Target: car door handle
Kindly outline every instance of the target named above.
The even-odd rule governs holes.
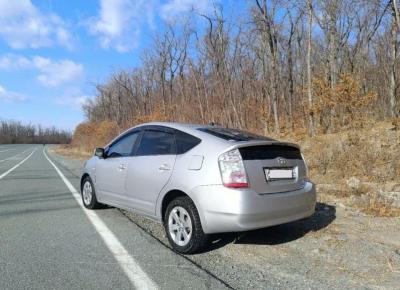
[[[118,170],[120,170],[121,171],[126,169],[126,164],[121,164],[118,166]]]
[[[159,168],[160,171],[166,171],[171,170],[170,166],[167,164],[162,164]]]

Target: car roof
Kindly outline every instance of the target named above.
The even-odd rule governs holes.
[[[126,134],[136,129],[145,128],[148,126],[158,126],[170,128],[178,130],[190,134],[203,140],[206,140],[216,145],[227,146],[225,145],[234,146],[257,145],[278,143],[296,147],[300,147],[296,144],[285,142],[280,142],[276,140],[270,139],[270,141],[257,140],[247,141],[243,141],[229,140],[218,137],[203,130],[199,130],[197,129],[227,128],[219,125],[192,124],[188,123],[170,122],[146,122],[130,128],[121,134],[109,143],[110,145],[121,136]]]
[[[192,135],[202,139],[214,140],[212,141],[217,142],[227,143],[231,144],[237,142],[241,143],[251,141],[257,140],[261,141],[277,141],[267,137],[255,135],[248,132],[247,138],[244,136],[239,137],[236,139],[233,134],[227,131],[240,131],[242,130],[231,129],[218,125],[191,124],[187,123],[163,122],[149,122],[137,126],[136,128],[151,126],[159,126],[176,129]],[[251,134],[255,138],[249,138]],[[228,137],[232,136],[232,138]]]
[[[184,123],[174,122],[147,122],[149,123],[144,123],[137,126],[137,127],[148,126],[163,126],[172,128],[184,131],[190,131],[195,130],[199,128],[209,127],[213,127],[211,125],[197,124]]]
[[[173,122],[147,122],[149,123],[144,123],[136,126],[128,130],[149,126],[159,126],[171,128],[187,133],[200,138],[202,139],[211,137],[215,137],[209,134],[205,133],[196,129],[203,128],[214,127],[210,125],[198,124],[183,123]]]

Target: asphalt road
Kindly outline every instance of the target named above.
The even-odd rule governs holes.
[[[79,190],[79,179],[58,165],[45,152],[46,147],[39,145],[0,145],[0,289],[158,289],[225,289],[226,285],[182,256],[176,254],[143,231],[118,211],[99,210],[95,211],[88,211],[82,208],[77,190]]]

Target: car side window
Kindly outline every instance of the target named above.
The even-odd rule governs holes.
[[[187,152],[196,146],[202,141],[198,138],[189,134],[176,130],[175,134],[177,154],[182,154]]]
[[[142,156],[145,155],[164,155],[175,154],[175,139],[173,134],[165,132],[152,130],[146,130],[143,135],[138,149],[136,155]]]
[[[133,148],[138,137],[140,132],[133,132],[123,137],[114,143],[108,148],[107,152],[107,156],[108,158],[119,157],[124,157],[131,156],[132,154]]]

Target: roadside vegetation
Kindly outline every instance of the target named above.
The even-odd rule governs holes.
[[[400,216],[400,131],[392,122],[381,122],[375,123],[366,121],[364,126],[354,129],[343,130],[337,133],[323,134],[312,137],[295,134],[282,135],[281,138],[301,144],[308,166],[311,179],[316,182],[321,201],[330,202],[340,202],[348,206],[354,206],[370,214],[378,216]]]
[[[73,152],[83,158],[91,153],[95,147],[103,145],[128,127],[147,121],[172,121],[198,123],[215,123],[297,142],[302,146],[309,164],[311,177],[318,185],[319,192],[323,198],[339,198],[368,212],[377,215],[398,215],[400,207],[400,171],[399,64],[399,15],[396,1],[332,0],[265,1],[246,1],[246,8],[239,18],[227,15],[218,4],[209,15],[199,15],[198,19],[205,25],[204,29],[195,32],[193,20],[187,19],[168,24],[165,30],[155,37],[152,46],[142,53],[142,64],[130,70],[118,70],[111,74],[106,82],[96,85],[96,97],[83,106],[87,120],[76,128],[70,146],[58,149],[67,154]]]
[[[44,128],[38,124],[37,126],[30,124],[22,124],[21,122],[0,120],[0,144],[65,144],[70,143],[71,139],[71,133],[67,131],[58,129],[54,127],[48,128]]]

